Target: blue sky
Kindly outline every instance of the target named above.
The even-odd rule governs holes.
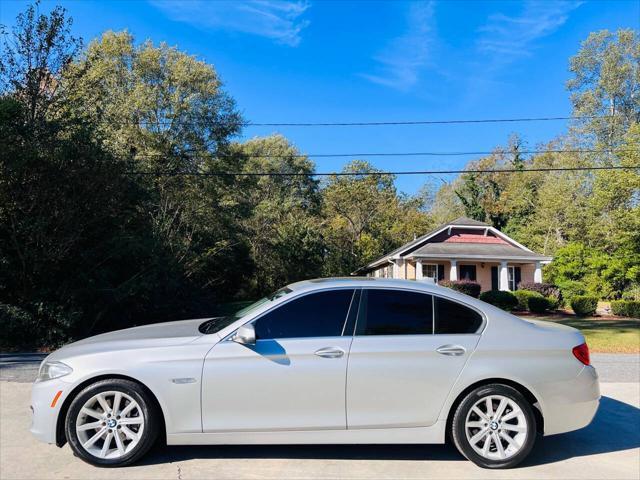
[[[65,6],[74,20],[74,32],[88,41],[106,30],[130,30],[138,41],[167,42],[214,65],[247,120],[258,122],[314,122],[463,119],[562,116],[570,115],[569,97],[564,86],[568,77],[568,60],[588,34],[599,29],[640,28],[640,1],[435,1],[418,2],[278,0],[222,1],[44,1],[40,9],[49,10],[56,2]],[[505,143],[511,131],[520,133],[532,148],[567,130],[563,121],[533,123],[429,126],[298,128],[246,128],[244,138],[281,132],[306,153],[434,151],[485,151]],[[387,170],[461,169],[471,157],[440,158],[386,157],[370,159],[375,166]],[[26,2],[4,0],[0,5],[0,24],[12,25],[16,14],[25,8]],[[399,189],[413,194],[428,178],[407,176],[397,179]],[[340,170],[346,159],[316,159],[318,171]]]

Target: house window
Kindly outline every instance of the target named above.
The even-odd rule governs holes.
[[[461,265],[460,268],[460,277],[459,275],[460,280],[471,281],[476,281],[476,266],[474,265]]]
[[[516,282],[515,267],[509,265],[508,270],[508,287],[510,291],[515,291],[517,287]]]
[[[429,278],[433,279],[433,280],[436,284],[438,280],[438,265],[436,264],[422,264],[422,277],[425,278]]]

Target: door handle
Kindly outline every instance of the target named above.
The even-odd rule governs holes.
[[[343,356],[345,352],[341,349],[337,347],[325,347],[315,351],[315,355],[325,358],[339,358]]]
[[[437,352],[443,355],[452,356],[459,356],[463,355],[467,352],[464,347],[457,345],[444,345],[436,349],[436,353]]]

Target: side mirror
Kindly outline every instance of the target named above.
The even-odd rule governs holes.
[[[255,345],[256,341],[256,337],[255,330],[253,324],[249,323],[239,327],[232,339],[233,341],[240,344],[249,345]]]

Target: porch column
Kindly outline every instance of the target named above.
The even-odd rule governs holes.
[[[455,282],[458,278],[457,269],[457,260],[450,260],[451,265],[450,268],[450,280]]]
[[[536,260],[535,264],[534,279],[534,283],[542,283],[542,275],[541,262]]]
[[[509,291],[508,276],[508,272],[507,261],[501,261],[499,271],[499,290],[505,291]]]
[[[404,270],[404,261],[403,259],[399,259],[394,262],[394,278],[400,279],[404,279],[405,277]]]
[[[423,277],[422,260],[417,258],[415,268],[416,268],[416,272],[415,276],[416,280],[421,280]]]

